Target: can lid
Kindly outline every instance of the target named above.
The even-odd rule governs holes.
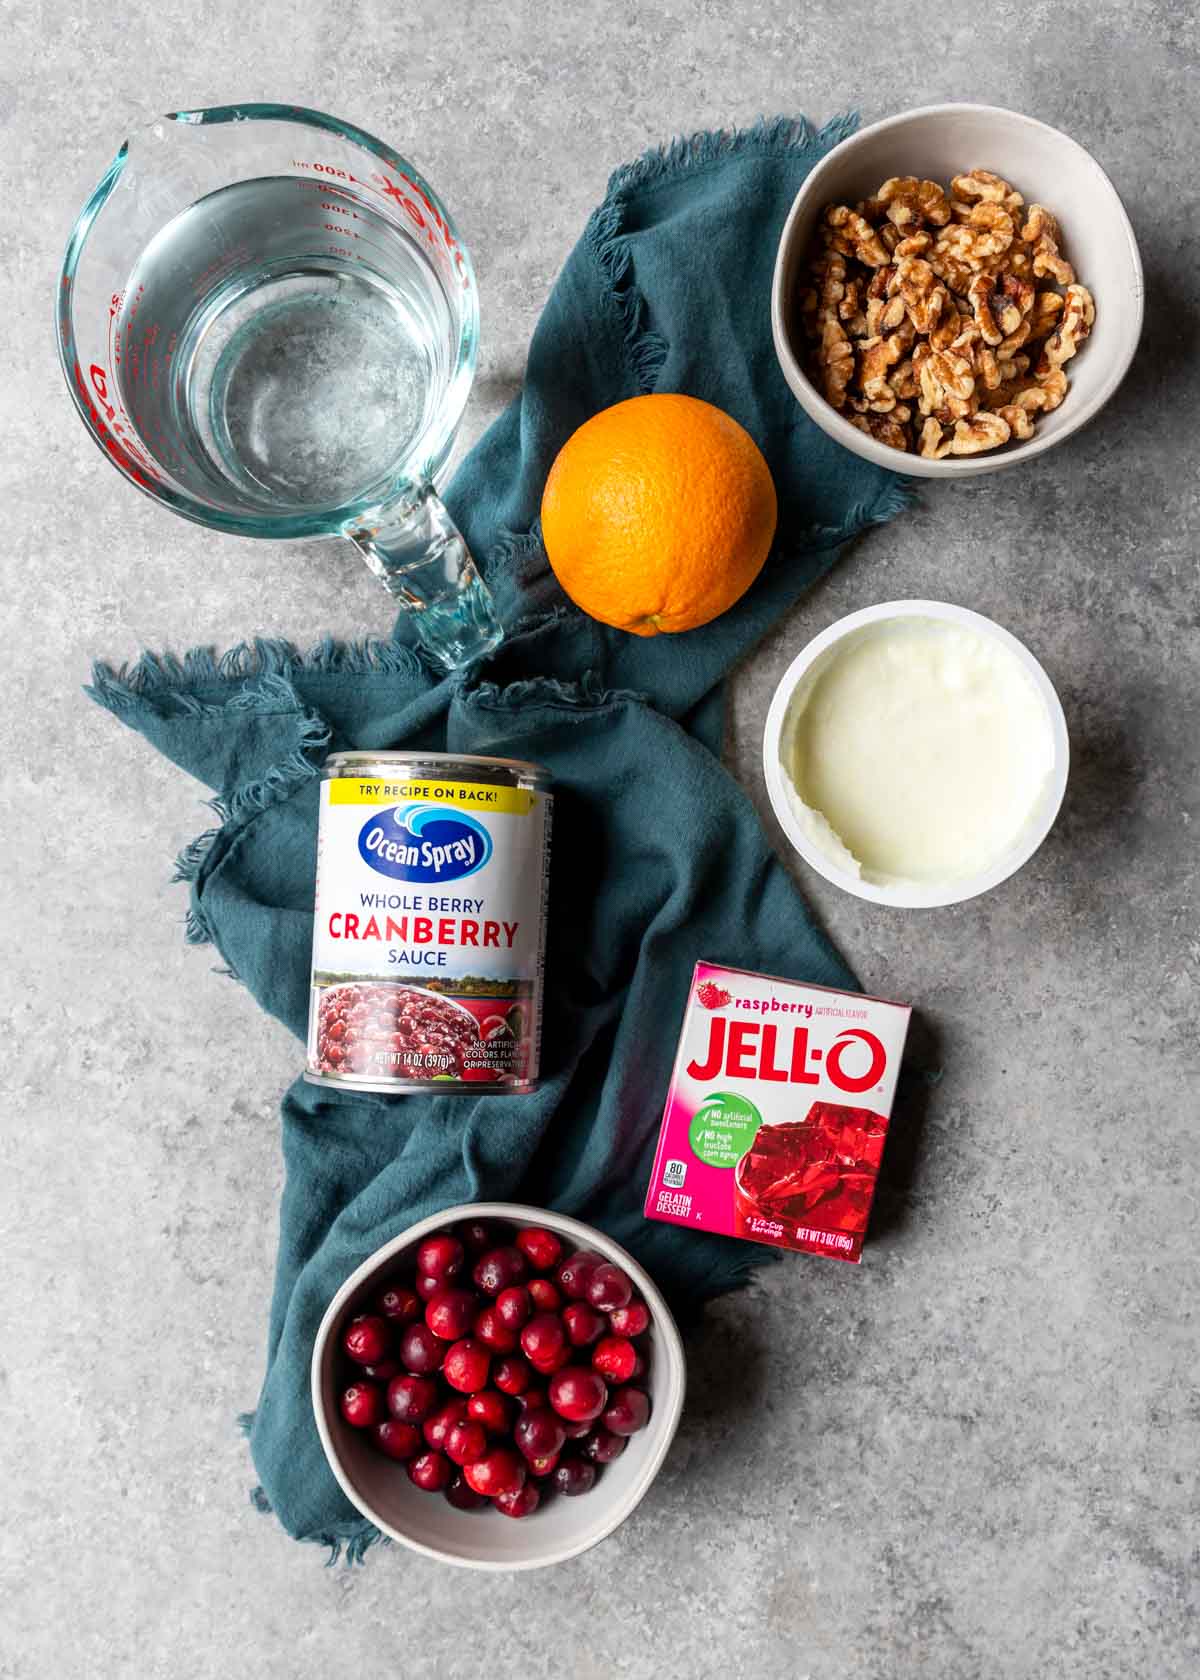
[[[343,751],[330,754],[324,762],[323,774],[356,773],[372,765],[404,766],[414,771],[427,766],[441,773],[452,767],[461,767],[468,770],[504,771],[548,783],[551,775],[546,768],[533,762],[496,757],[435,752],[375,751]]]

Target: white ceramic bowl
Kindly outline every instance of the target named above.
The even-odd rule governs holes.
[[[828,435],[856,454],[895,472],[934,478],[957,478],[997,471],[1041,455],[1092,419],[1117,389],[1134,355],[1142,328],[1144,288],[1142,268],[1134,233],[1114,186],[1096,161],[1075,140],[1035,119],[1000,108],[970,104],[948,104],[917,109],[883,120],[848,137],[811,171],[797,195],[782,233],[774,274],[771,305],[775,349],[788,384],[806,411]],[[892,449],[852,427],[811,382],[804,368],[805,344],[792,319],[814,227],[827,204],[860,201],[891,176],[910,174],[948,184],[952,175],[974,167],[986,168],[1010,181],[1028,202],[1043,202],[1060,221],[1066,254],[1096,300],[1096,321],[1089,339],[1066,368],[1071,388],[1057,411],[1037,418],[1033,438],[981,455],[935,461]]]
[[[983,615],[951,604],[919,600],[901,600],[871,606],[840,619],[807,644],[788,667],[773,696],[765,725],[763,751],[765,781],[775,816],[795,849],[825,879],[859,898],[903,908],[931,908],[962,902],[989,890],[1016,872],[1036,851],[1052,827],[1064,797],[1069,768],[1069,741],[1063,709],[1046,672],[1028,649],[1008,631]],[[790,700],[806,673],[835,643],[871,624],[902,617],[932,618],[956,624],[1001,643],[1022,664],[1044,704],[1053,746],[1053,766],[1039,801],[1011,845],[987,870],[946,883],[879,885],[858,878],[813,844],[794,812],[789,779],[782,763],[781,748]]]
[[[480,1203],[454,1207],[417,1223],[380,1248],[349,1277],[329,1304],[316,1337],[311,1370],[312,1400],[319,1435],[330,1466],[351,1503],[392,1539],[439,1561],[485,1570],[526,1570],[564,1562],[603,1540],[635,1509],[658,1472],[674,1436],[682,1410],[686,1381],[685,1359],[679,1333],[663,1297],[643,1268],[617,1243],[589,1225],[544,1209],[508,1203]],[[646,1385],[653,1405],[647,1428],[631,1438],[624,1454],[603,1468],[594,1488],[584,1496],[555,1499],[526,1519],[514,1520],[492,1510],[459,1512],[442,1497],[415,1489],[402,1466],[376,1452],[362,1432],[345,1425],[338,1407],[340,1358],[336,1330],[359,1310],[385,1279],[403,1270],[419,1243],[433,1232],[470,1218],[549,1228],[573,1246],[595,1250],[625,1269],[652,1312]]]

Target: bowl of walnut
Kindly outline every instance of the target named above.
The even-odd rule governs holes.
[[[922,477],[959,477],[997,470],[1042,454],[1093,418],[1117,388],[1135,353],[1143,322],[1143,275],[1135,237],[1118,195],[1098,163],[1070,137],[1030,117],[993,107],[956,103],[915,110],[877,123],[844,140],[807,176],[784,226],[773,280],[772,321],[777,355],[790,387],[808,414],[834,441],[881,466]]]

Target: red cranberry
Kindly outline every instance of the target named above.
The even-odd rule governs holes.
[[[527,1258],[534,1269],[543,1272],[550,1271],[560,1260],[563,1250],[563,1244],[559,1237],[545,1228],[529,1227],[518,1231],[515,1238],[515,1244]]]
[[[552,1313],[541,1313],[534,1316],[522,1330],[520,1338],[522,1351],[537,1371],[545,1375],[559,1368],[569,1357],[564,1327],[559,1317]]]
[[[585,1421],[590,1422],[602,1413],[608,1400],[608,1390],[601,1376],[595,1371],[583,1366],[572,1366],[557,1372],[551,1379],[549,1386],[550,1402],[555,1411],[571,1422]]]
[[[609,1315],[610,1326],[614,1334],[626,1337],[633,1337],[646,1331],[650,1323],[650,1315],[645,1303],[639,1300],[631,1300],[628,1305],[612,1310]]]
[[[436,1407],[438,1400],[438,1389],[433,1381],[425,1377],[413,1375],[404,1375],[394,1379],[389,1383],[387,1391],[387,1405],[389,1413],[399,1421],[417,1424],[424,1421]]]
[[[474,1322],[473,1332],[476,1338],[495,1353],[509,1353],[514,1352],[518,1344],[517,1330],[506,1326],[500,1318],[494,1305],[485,1308],[479,1313]]]
[[[644,1377],[648,1368],[646,1359],[642,1353],[635,1350],[635,1362],[631,1381],[638,1382]]]
[[[526,1478],[526,1468],[519,1455],[512,1448],[496,1447],[479,1461],[464,1467],[464,1475],[469,1485],[475,1492],[494,1498],[507,1493],[514,1493],[523,1486]]]
[[[516,1404],[521,1413],[548,1407],[549,1403],[546,1388],[539,1386],[531,1386],[515,1398]]]
[[[602,1464],[610,1462],[621,1455],[627,1447],[627,1441],[625,1437],[613,1433],[602,1426],[597,1426],[586,1439],[581,1450],[588,1459],[595,1463]]]
[[[400,1359],[407,1371],[422,1375],[430,1375],[441,1368],[446,1349],[444,1344],[425,1323],[415,1323],[407,1327],[402,1335],[400,1343]]]
[[[650,1405],[648,1397],[642,1390],[626,1386],[616,1390],[611,1397],[609,1405],[603,1414],[603,1424],[610,1432],[628,1437],[644,1428],[650,1415]]]
[[[426,1303],[445,1287],[441,1279],[429,1275],[421,1274],[416,1278],[414,1287],[421,1300]]]
[[[576,1440],[583,1439],[591,1433],[593,1426],[592,1420],[569,1421],[563,1420],[564,1431],[568,1440]]]
[[[528,1275],[528,1262],[520,1250],[514,1247],[498,1247],[482,1256],[476,1264],[472,1275],[476,1286],[486,1294],[495,1297],[504,1290],[523,1283]]]
[[[532,1379],[533,1372],[527,1361],[520,1354],[500,1358],[496,1363],[493,1373],[494,1386],[506,1395],[518,1396],[524,1393]]]
[[[592,1365],[609,1383],[618,1384],[628,1382],[633,1376],[637,1365],[638,1355],[631,1342],[621,1337],[609,1336],[601,1340],[592,1351]]]
[[[468,1420],[452,1426],[446,1437],[445,1451],[452,1463],[462,1467],[482,1459],[488,1451],[487,1433],[482,1423]]]
[[[374,1315],[364,1315],[352,1319],[344,1332],[343,1341],[344,1350],[350,1358],[360,1365],[379,1364],[389,1356],[391,1337],[389,1325],[382,1317]]]
[[[494,1507],[508,1517],[520,1519],[530,1515],[537,1510],[540,1500],[540,1491],[533,1483],[528,1482],[514,1492],[500,1495],[493,1500]]]
[[[627,1305],[632,1297],[632,1284],[626,1273],[620,1268],[610,1263],[603,1263],[595,1269],[587,1286],[587,1300],[600,1311],[611,1312]]]
[[[516,1445],[526,1459],[550,1456],[560,1452],[566,1439],[561,1420],[547,1408],[526,1411],[518,1420],[512,1433]]]
[[[596,1341],[605,1333],[607,1322],[604,1316],[585,1302],[575,1301],[565,1307],[561,1315],[566,1329],[568,1339],[573,1347],[584,1347]]]
[[[429,1448],[444,1451],[449,1432],[456,1425],[466,1419],[466,1401],[457,1397],[442,1404],[425,1419],[422,1428],[424,1439]]]
[[[495,1299],[494,1309],[503,1324],[514,1331],[519,1331],[531,1316],[532,1308],[530,1292],[520,1285],[502,1290]]]
[[[466,1403],[467,1415],[473,1420],[481,1423],[490,1434],[504,1435],[510,1428],[514,1406],[506,1396],[493,1390],[484,1390],[470,1396]]]
[[[346,1388],[341,1395],[341,1413],[346,1422],[356,1428],[368,1428],[380,1421],[384,1415],[383,1392],[379,1387],[369,1382],[355,1382]]]
[[[540,1311],[557,1311],[562,1305],[562,1297],[555,1285],[547,1279],[535,1278],[528,1284],[528,1293],[535,1307]]]
[[[463,1244],[454,1237],[446,1234],[439,1234],[422,1241],[417,1251],[416,1266],[419,1274],[436,1278],[445,1283],[457,1276],[465,1265],[465,1252]]]
[[[575,1457],[562,1461],[554,1472],[553,1482],[556,1489],[566,1496],[572,1497],[587,1493],[594,1486],[597,1471],[594,1464],[586,1460]]]
[[[387,1456],[398,1461],[404,1461],[413,1457],[422,1447],[422,1434],[415,1425],[390,1418],[386,1418],[373,1426],[372,1434],[376,1447]]]
[[[377,1382],[385,1384],[401,1372],[401,1365],[395,1359],[389,1359],[377,1364],[362,1365],[362,1374]]]
[[[496,1228],[486,1221],[478,1220],[464,1222],[456,1228],[458,1236],[468,1254],[476,1258],[495,1246],[497,1239]]]
[[[443,1289],[429,1300],[425,1310],[426,1323],[436,1336],[447,1341],[454,1341],[465,1335],[472,1329],[477,1311],[476,1297],[470,1291],[455,1289]]]
[[[489,1503],[484,1497],[471,1490],[460,1470],[452,1479],[445,1490],[445,1497],[449,1503],[457,1509],[468,1511],[479,1510]]]
[[[465,1338],[454,1343],[446,1354],[442,1370],[443,1379],[450,1387],[467,1394],[477,1392],[487,1387],[490,1365],[490,1356],[486,1347],[470,1338]]]
[[[453,1468],[445,1455],[437,1451],[427,1451],[409,1461],[407,1465],[407,1472],[411,1481],[423,1491],[436,1492],[445,1490],[453,1478]]]
[[[552,1475],[559,1464],[559,1454],[555,1453],[534,1458],[527,1460],[527,1469],[531,1476],[541,1479]]]
[[[585,1297],[592,1276],[597,1267],[603,1263],[600,1256],[588,1251],[578,1251],[560,1263],[556,1273],[556,1280],[564,1295],[570,1300],[580,1300]]]
[[[412,1322],[420,1317],[422,1310],[421,1301],[414,1290],[399,1285],[383,1290],[376,1299],[376,1308],[379,1314],[394,1325],[402,1325]]]

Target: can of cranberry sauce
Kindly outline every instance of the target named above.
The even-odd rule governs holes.
[[[326,759],[321,786],[306,1078],[313,1083],[380,1093],[522,1093],[538,1083],[551,813],[548,773],[537,765],[510,760],[436,753],[340,752]]]

